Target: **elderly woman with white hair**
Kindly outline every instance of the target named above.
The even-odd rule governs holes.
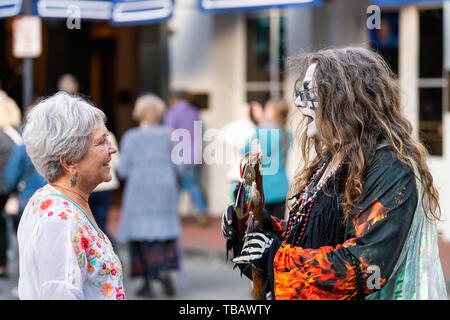
[[[104,113],[84,99],[60,92],[36,105],[28,115],[23,135],[23,139],[27,152],[37,170],[49,183],[37,191],[28,202],[19,224],[18,231],[19,259],[19,283],[18,287],[20,299],[124,299],[123,275],[121,262],[115,253],[110,241],[97,225],[88,204],[89,195],[99,183],[111,180],[110,165],[111,155],[118,151],[108,139]]]
[[[123,136],[120,143],[120,158],[117,170],[118,176],[126,181],[122,206],[122,211],[117,238],[118,242],[128,242],[130,246],[131,270],[131,277],[142,277],[143,285],[136,294],[143,297],[152,297],[154,293],[151,284],[152,279],[160,281],[166,295],[172,295],[176,292],[171,279],[170,271],[179,269],[179,254],[177,248],[177,242],[180,232],[180,224],[178,210],[178,193],[175,170],[171,160],[170,150],[169,129],[160,123],[165,110],[165,104],[160,98],[153,94],[146,94],[137,99],[133,112],[134,119],[138,122],[140,126],[128,130]]]

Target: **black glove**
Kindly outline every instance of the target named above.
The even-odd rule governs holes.
[[[222,225],[222,232],[223,236],[227,239],[233,239],[236,235],[236,231],[234,227],[232,226],[233,222],[233,221],[237,219],[236,214],[233,207],[233,204],[229,204],[223,211],[222,220],[221,227]]]
[[[245,242],[239,256],[235,257],[232,261],[238,264],[252,264],[257,268],[261,270],[265,270],[268,262],[268,254],[271,249],[274,245],[277,247],[279,246],[279,241],[273,233],[269,232],[257,232],[257,231],[248,234]]]

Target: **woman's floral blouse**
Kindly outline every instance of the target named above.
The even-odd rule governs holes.
[[[19,299],[125,299],[123,284],[123,273],[122,266],[109,240],[103,233],[99,234],[81,210],[70,201],[66,199],[53,187],[46,185],[33,195],[23,213],[18,230],[19,258]]]

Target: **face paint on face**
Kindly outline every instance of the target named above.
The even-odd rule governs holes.
[[[302,82],[303,88],[302,94],[297,95],[295,102],[295,104],[299,109],[305,117],[308,117],[307,128],[307,136],[310,138],[316,138],[317,136],[316,116],[316,112],[315,111],[317,107],[317,103],[310,100],[315,100],[314,87],[314,83],[313,79],[314,73],[317,65],[318,64],[314,63],[309,66],[307,70],[304,78]]]

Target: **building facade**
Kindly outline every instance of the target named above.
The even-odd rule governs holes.
[[[176,3],[173,18],[167,23],[172,35],[169,39],[170,65],[170,87],[208,96],[208,107],[201,112],[205,128],[219,129],[233,119],[233,111],[244,102],[255,100],[262,102],[271,97],[283,96],[293,103],[293,85],[296,78],[295,67],[286,67],[285,62],[288,57],[294,57],[301,50],[313,50],[327,47],[351,45],[371,47],[382,53],[398,75],[403,94],[404,112],[413,125],[414,133],[424,141],[430,152],[429,164],[441,196],[441,204],[444,221],[440,223],[440,229],[444,238],[450,240],[450,225],[447,214],[450,209],[450,201],[446,196],[450,191],[450,171],[448,167],[450,160],[449,71],[445,64],[448,57],[448,34],[444,27],[448,22],[449,6],[443,2],[384,6],[379,7],[380,28],[370,28],[371,17],[377,13],[371,7],[372,1],[346,0],[336,0],[324,1],[319,7],[310,6],[254,11],[211,14],[199,11],[195,0],[181,0]],[[214,163],[204,163],[202,181],[208,196],[211,213],[218,216],[230,200],[229,184],[224,176],[229,164],[218,161]],[[300,161],[299,150],[294,146],[289,155],[288,169],[291,179]],[[291,128],[296,128],[299,116],[292,105]],[[187,214],[191,209],[186,196],[181,211]],[[270,76],[274,60],[279,77]],[[279,42],[277,46],[271,46],[270,40]],[[204,141],[205,146],[215,141]]]

